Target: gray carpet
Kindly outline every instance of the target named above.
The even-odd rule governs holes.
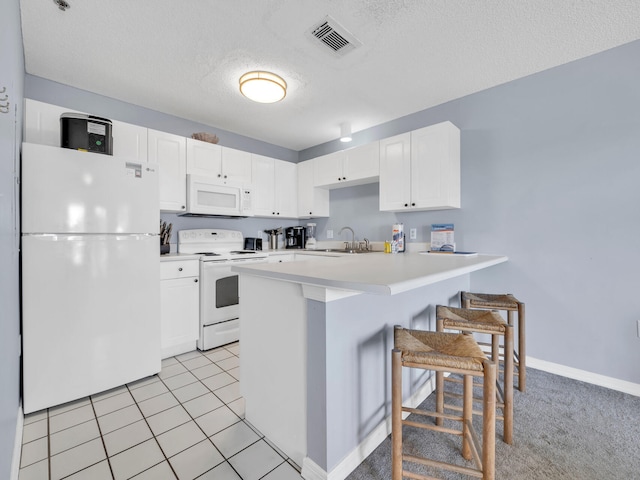
[[[509,480],[567,480],[640,479],[640,398],[611,390],[529,368],[527,372],[527,393],[514,392],[514,444],[509,446],[502,441],[502,423],[498,422],[496,432],[496,479]],[[471,466],[460,455],[460,437],[404,427],[404,453],[420,453],[431,458]],[[391,440],[389,436],[369,457],[350,474],[347,480],[388,480],[391,476]],[[458,474],[411,466],[411,470],[445,479],[470,478]],[[434,394],[423,402],[423,408],[433,409]],[[473,419],[477,432],[481,431],[480,419]]]

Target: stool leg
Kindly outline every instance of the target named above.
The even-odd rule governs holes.
[[[436,413],[444,413],[444,376],[443,372],[436,371]],[[442,417],[437,417],[435,422],[437,426],[443,426],[444,421]]]
[[[484,360],[484,367],[483,396],[483,427],[482,450],[483,480],[495,480],[495,440],[496,394],[496,389],[497,371],[495,363]]]
[[[471,449],[469,445],[469,437],[470,433],[469,426],[473,420],[473,375],[464,375],[463,380],[463,405],[462,438],[462,454],[465,459],[470,460],[471,458]]]
[[[513,398],[514,356],[514,350],[513,325],[507,325],[505,332],[504,359],[504,434],[503,438],[505,443],[512,444],[513,436]]]
[[[444,413],[444,376],[443,372],[436,371],[436,413]],[[436,330],[438,332],[444,332],[443,320],[441,319],[437,319]],[[438,426],[443,426],[444,422],[443,418],[437,416],[434,423]]]
[[[403,468],[402,457],[402,366],[401,351],[393,348],[392,353],[392,480],[402,480],[402,472]]]
[[[499,340],[499,335],[495,334],[493,334],[491,340],[491,358],[494,363],[499,364],[499,356],[500,348],[499,344],[500,338]]]
[[[518,344],[519,366],[518,387],[521,392],[525,392],[526,388],[526,343],[525,320],[525,307],[524,303],[518,303]]]

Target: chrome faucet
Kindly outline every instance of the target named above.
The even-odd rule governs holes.
[[[352,235],[352,239],[350,249],[354,249],[354,251],[357,247],[356,248],[355,238],[355,234],[353,229],[347,226],[345,227],[343,227],[339,232],[340,235],[344,230],[348,230],[351,231]]]

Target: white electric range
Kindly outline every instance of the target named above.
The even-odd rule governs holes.
[[[238,263],[259,262],[266,262],[268,254],[261,251],[243,250],[244,242],[242,232],[222,229],[193,229],[178,231],[178,253],[200,254],[200,333],[197,348],[204,351],[239,340],[239,313],[238,274],[231,272],[231,266]]]

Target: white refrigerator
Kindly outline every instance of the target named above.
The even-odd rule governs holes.
[[[130,159],[34,144],[24,143],[22,153],[22,244],[21,248],[22,268],[23,405],[25,414],[91,395],[159,372],[161,367],[160,339],[159,208],[157,166]]]

